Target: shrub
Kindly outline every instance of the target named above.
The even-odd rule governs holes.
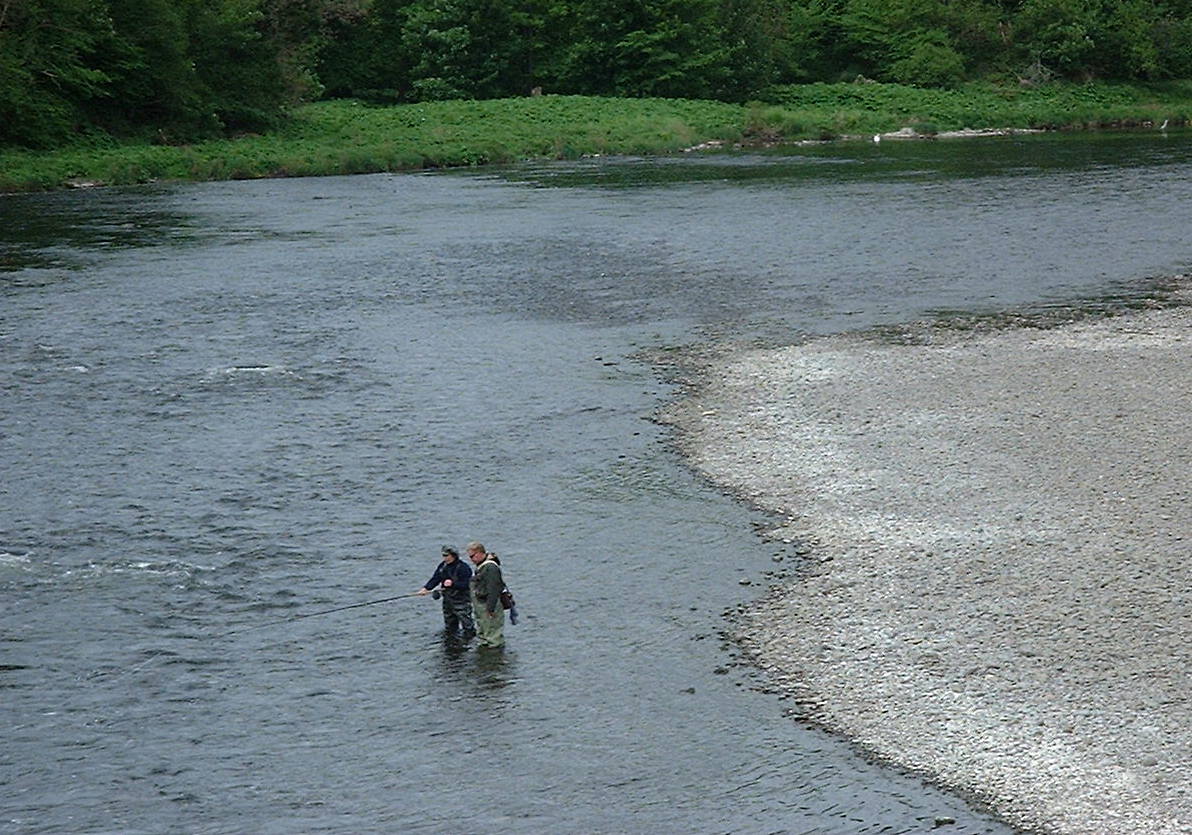
[[[803,114],[796,113],[782,107],[766,106],[754,102],[749,108],[746,118],[744,133],[748,137],[765,141],[804,136],[814,132]]]
[[[902,83],[927,87],[953,87],[964,79],[964,59],[947,41],[947,37],[941,31],[924,32],[912,39],[904,50],[904,54],[893,62],[890,69],[890,75],[893,80]]]

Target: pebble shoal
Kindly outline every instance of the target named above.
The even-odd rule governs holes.
[[[772,538],[806,543],[810,553],[796,577],[775,588],[736,622],[739,641],[773,686],[794,698],[802,715],[847,736],[879,759],[900,765],[970,797],[1021,829],[1038,832],[1175,835],[1192,829],[1192,308],[1149,310],[1058,327],[962,332],[946,329],[903,343],[871,334],[833,336],[779,349],[734,349],[703,357],[689,392],[663,414],[694,466],[725,489],[776,514]]]

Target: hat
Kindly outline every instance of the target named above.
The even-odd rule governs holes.
[[[449,554],[453,556],[458,556],[458,551],[450,545],[443,545],[441,549],[441,554],[445,556]]]

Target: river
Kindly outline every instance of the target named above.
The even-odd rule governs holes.
[[[1192,145],[1187,134],[1156,133],[817,146],[779,153],[583,160],[470,171],[136,187],[0,197],[0,717],[0,833],[591,832],[1008,833],[1006,825],[917,777],[873,764],[844,741],[788,718],[781,697],[760,692],[726,647],[724,612],[747,603],[798,562],[798,543],[777,547],[752,532],[768,520],[695,478],[650,417],[675,391],[640,354],[729,339],[781,341],[938,315],[1132,299],[1192,264]],[[314,612],[414,591],[433,572],[441,544],[476,539],[500,554],[522,615],[501,655],[444,642],[437,603],[419,597],[304,618]]]

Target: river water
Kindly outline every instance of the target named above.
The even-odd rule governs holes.
[[[791,153],[599,160],[432,174],[155,186],[0,198],[0,717],[0,832],[766,832],[817,833],[1008,832],[1000,822],[914,777],[869,763],[846,742],[789,719],[780,698],[756,691],[723,644],[724,612],[752,599],[797,555],[752,533],[768,520],[694,478],[649,417],[674,392],[638,353],[729,338],[778,340],[915,319],[942,311],[986,312],[1143,293],[1149,280],[1187,271],[1192,260],[1192,146],[1187,135],[1149,134],[818,146]],[[501,655],[445,643],[437,604],[426,597],[295,618],[412,591],[431,575],[441,545],[477,538],[501,555],[522,616]]]

